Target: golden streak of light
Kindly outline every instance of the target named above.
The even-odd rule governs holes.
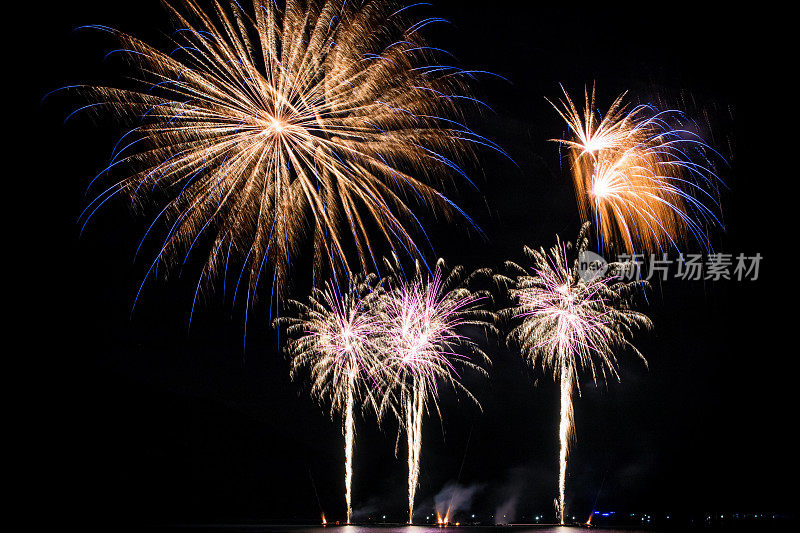
[[[347,389],[347,397],[345,411],[344,429],[345,437],[345,475],[346,519],[346,524],[350,524],[352,517],[352,500],[351,489],[353,469],[352,468],[353,455],[354,435],[355,431],[353,409],[354,411],[354,395],[353,391],[355,387],[354,381],[355,376],[352,371],[349,375],[349,381]]]
[[[572,429],[574,423],[572,405],[572,389],[574,377],[568,358],[563,358],[560,379],[561,384],[560,389],[560,413],[559,436],[560,447],[559,460],[559,512],[560,524],[564,525],[566,473],[569,442],[572,435]]]

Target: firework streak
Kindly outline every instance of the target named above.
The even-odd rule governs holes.
[[[422,419],[430,401],[438,413],[438,390],[439,382],[448,384],[478,404],[477,400],[460,381],[459,368],[467,368],[486,375],[479,362],[489,363],[489,359],[471,338],[458,331],[465,327],[476,327],[486,331],[494,331],[495,314],[480,307],[490,296],[486,291],[473,291],[468,288],[477,278],[490,276],[489,270],[479,270],[466,277],[463,267],[457,267],[447,273],[443,260],[439,260],[432,275],[423,274],[418,262],[414,279],[406,280],[395,257],[395,262],[386,262],[392,272],[387,281],[388,289],[382,299],[380,310],[385,338],[385,346],[382,370],[387,386],[385,399],[397,398],[400,415],[404,420],[408,449],[408,488],[409,524],[413,522],[414,501],[419,477],[422,428]],[[478,358],[478,362],[468,358],[466,353]]]
[[[345,441],[345,494],[347,523],[352,522],[352,469],[355,434],[354,409],[369,406],[376,407],[375,394],[379,389],[375,372],[379,362],[379,347],[376,343],[378,327],[376,316],[369,308],[374,297],[375,276],[353,281],[342,295],[335,284],[327,283],[321,288],[315,288],[307,304],[293,300],[288,301],[290,314],[277,320],[292,340],[284,348],[290,360],[292,378],[309,375],[312,395],[322,402],[329,402],[332,416],[336,413],[341,414]]]
[[[469,369],[487,375],[480,363],[489,363],[488,358],[472,339],[459,331],[468,327],[494,332],[495,313],[482,308],[490,299],[489,292],[468,289],[479,278],[490,279],[491,271],[479,270],[465,277],[462,266],[448,272],[442,260],[438,260],[434,274],[424,276],[417,262],[415,276],[408,281],[404,276],[397,257],[384,261],[391,273],[377,283],[374,275],[355,278],[343,294],[333,281],[313,291],[308,303],[290,300],[287,315],[277,320],[290,339],[285,349],[290,358],[293,378],[309,375],[312,395],[331,406],[331,414],[342,415],[345,440],[345,494],[348,524],[352,517],[351,490],[355,409],[368,407],[374,410],[380,423],[388,413],[395,415],[406,434],[408,447],[408,476],[409,524],[413,521],[414,499],[420,472],[422,420],[431,405],[441,417],[438,405],[438,392],[441,385],[448,385],[478,404],[474,397],[460,381],[459,369]]]

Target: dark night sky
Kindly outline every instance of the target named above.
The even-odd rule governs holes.
[[[631,8],[603,3],[585,9],[564,1],[520,8],[511,2],[436,1],[432,12],[452,21],[427,33],[433,44],[453,50],[460,65],[499,73],[512,83],[484,77],[475,92],[495,109],[470,123],[505,148],[518,165],[482,151],[480,168],[471,168],[482,194],[461,185],[453,193],[488,234],[488,241],[466,236],[459,224],[438,227],[431,233],[438,252],[452,264],[497,266],[508,257],[519,259],[522,244],[550,245],[556,233],[573,239],[580,223],[570,181],[549,138],[560,136],[563,128],[544,97],[558,97],[560,81],[574,92],[596,79],[601,108],[625,88],[646,100],[657,97],[709,113],[715,144],[732,162],[721,174],[730,188],[722,194],[726,231],[713,239],[716,250],[765,256],[758,282],[668,282],[653,289],[646,305],[656,327],[638,342],[650,365],[648,370],[630,354],[623,356],[622,383],[596,389],[588,384],[575,404],[577,437],[569,467],[568,506],[577,514],[586,516],[605,477],[598,507],[658,512],[761,511],[795,512],[796,445],[788,432],[796,420],[792,355],[794,279],[785,248],[794,249],[793,228],[780,218],[796,181],[793,148],[785,142],[776,114],[797,120],[787,95],[788,39],[779,13],[698,9],[699,2]],[[114,43],[99,34],[71,32],[82,24],[107,24],[151,39],[170,29],[167,15],[156,0],[137,1],[31,4],[24,44],[31,56],[18,68],[34,85],[25,96],[27,130],[20,137],[27,165],[13,178],[24,186],[21,255],[25,281],[21,311],[28,341],[8,356],[24,360],[26,380],[13,408],[23,424],[26,490],[47,514],[154,522],[189,522],[294,518],[315,520],[321,507],[334,518],[343,514],[341,436],[338,427],[290,381],[262,308],[251,316],[243,350],[243,316],[215,293],[204,299],[188,332],[194,273],[148,284],[134,314],[129,313],[147,262],[131,260],[152,213],[132,215],[121,201],[101,211],[81,238],[75,221],[86,202],[83,193],[88,182],[105,164],[121,129],[111,121],[61,120],[81,102],[62,97],[38,103],[48,90],[77,82],[119,80],[118,63],[102,59]],[[517,494],[516,515],[551,514],[557,474],[557,389],[550,379],[529,371],[514,353],[491,344],[491,379],[472,383],[485,412],[444,397],[444,422],[426,420],[419,507],[425,508],[447,481],[455,480],[467,448],[461,483],[481,485],[473,510],[486,517]],[[402,519],[405,506],[405,451],[394,459],[395,427],[380,433],[368,419],[358,427],[354,507]],[[297,280],[298,294],[308,282]]]

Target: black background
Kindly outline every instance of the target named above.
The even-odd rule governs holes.
[[[713,238],[717,251],[764,255],[758,282],[670,282],[655,286],[646,305],[656,329],[639,337],[649,370],[629,354],[623,358],[622,383],[596,389],[587,382],[575,404],[577,439],[569,462],[568,507],[577,516],[587,516],[602,484],[596,508],[663,513],[754,511],[793,513],[796,507],[797,446],[791,435],[796,420],[793,371],[796,289],[791,199],[796,195],[796,150],[790,129],[798,114],[789,90],[791,35],[781,13],[764,8],[700,8],[698,3],[578,6],[574,4],[440,1],[426,11],[451,21],[426,30],[432,44],[453,50],[461,66],[495,71],[511,83],[484,76],[474,89],[494,110],[470,121],[477,131],[497,141],[516,162],[482,151],[480,167],[470,168],[482,194],[463,184],[447,191],[466,207],[489,237],[467,236],[463,223],[446,226],[428,218],[437,252],[454,264],[498,266],[505,258],[519,259],[522,244],[550,245],[556,233],[573,239],[580,223],[569,177],[550,138],[562,136],[563,127],[544,97],[558,98],[561,82],[575,94],[596,80],[601,109],[625,89],[641,101],[659,99],[686,107],[714,132],[711,142],[731,161],[720,173],[727,185],[722,195],[725,230]],[[117,83],[121,63],[102,58],[115,44],[99,33],[72,31],[83,24],[106,24],[158,42],[171,27],[165,10],[154,0],[131,2],[32,3],[18,6],[19,36],[9,48],[11,79],[32,82],[23,97],[23,116],[8,157],[22,164],[5,178],[20,189],[8,199],[11,233],[22,242],[6,251],[20,324],[6,357],[23,362],[24,376],[9,405],[20,426],[23,494],[36,504],[33,516],[134,523],[317,519],[322,509],[333,519],[343,518],[341,427],[289,380],[263,305],[250,316],[245,341],[243,313],[216,293],[202,299],[188,329],[196,272],[147,284],[133,314],[130,309],[149,261],[133,261],[134,250],[153,213],[131,214],[122,200],[101,210],[81,237],[75,220],[87,202],[84,192],[89,180],[103,168],[122,128],[112,121],[62,120],[83,101],[56,96],[40,102],[45,93],[60,86],[84,82]],[[484,410],[443,398],[444,421],[426,420],[418,508],[426,515],[435,494],[450,480],[480,487],[471,511],[486,519],[516,497],[515,518],[552,517],[557,475],[557,388],[550,379],[528,370],[515,354],[492,344],[491,380],[469,380]],[[358,516],[405,518],[405,447],[394,456],[396,427],[377,428],[369,418],[358,426],[354,505]],[[308,281],[296,280],[299,295]]]

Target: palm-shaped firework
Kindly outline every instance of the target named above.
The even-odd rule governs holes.
[[[321,288],[314,288],[306,303],[288,300],[289,315],[278,319],[278,325],[286,328],[286,334],[291,339],[284,348],[290,359],[291,374],[293,378],[308,376],[311,384],[311,394],[323,403],[330,403],[331,416],[341,414],[345,441],[345,489],[347,524],[351,522],[352,512],[351,482],[355,432],[355,409],[360,406],[377,406],[376,395],[380,390],[377,381],[379,347],[377,343],[379,338],[378,319],[370,307],[375,296],[374,289],[376,278],[372,276],[365,279],[354,280],[342,293],[336,284],[327,283]]]
[[[685,239],[694,239],[706,248],[710,246],[704,224],[719,225],[713,209],[719,205],[716,198],[719,179],[713,169],[708,155],[718,155],[695,133],[687,129],[685,114],[676,110],[661,111],[650,105],[627,106],[623,94],[616,99],[602,118],[596,117],[594,88],[590,94],[586,90],[583,112],[579,111],[566,92],[560,106],[554,106],[571,131],[572,139],[556,140],[569,148],[574,183],[583,220],[590,220],[590,212],[595,221],[600,235],[607,247],[620,240],[628,252],[678,247]]]
[[[558,511],[563,525],[566,466],[569,444],[573,434],[572,394],[580,373],[589,372],[595,382],[610,376],[618,377],[614,350],[629,347],[644,360],[643,356],[631,343],[634,332],[640,328],[651,328],[651,321],[645,315],[630,308],[631,296],[638,282],[625,282],[616,277],[626,265],[617,263],[610,264],[605,272],[599,271],[592,275],[579,271],[578,265],[588,247],[588,222],[580,230],[576,246],[577,256],[573,261],[568,258],[573,246],[560,240],[547,252],[542,248],[535,250],[525,247],[524,252],[531,265],[529,270],[510,261],[506,264],[514,277],[496,276],[507,288],[514,305],[499,312],[500,318],[513,324],[506,340],[519,347],[524,357],[532,364],[552,373],[560,383],[561,401],[559,435],[560,442]]]
[[[131,195],[134,201],[160,203],[159,213],[147,233],[161,226],[165,232],[149,274],[163,258],[183,260],[198,242],[211,244],[202,278],[228,271],[228,261],[238,257],[254,290],[266,264],[275,273],[270,285],[280,293],[287,283],[290,264],[308,238],[313,242],[315,270],[350,271],[349,253],[355,251],[365,271],[376,238],[419,254],[412,238],[420,224],[406,198],[442,208],[447,215],[458,209],[436,188],[450,171],[464,174],[453,159],[474,144],[494,145],[462,125],[458,102],[465,101],[463,80],[473,73],[437,63],[442,51],[426,46],[419,32],[425,25],[442,19],[428,18],[413,24],[406,22],[406,12],[389,0],[346,2],[339,0],[254,0],[252,13],[233,0],[227,8],[215,2],[213,15],[207,14],[192,0],[185,0],[185,11],[170,8],[180,28],[173,34],[174,45],[164,52],[130,35],[102,26],[123,42],[119,51],[140,69],[139,88],[80,87],[95,100],[86,108],[106,109],[137,122],[118,144],[106,173],[123,166],[132,172],[100,193],[81,215],[88,220],[101,205],[121,192]]]
[[[461,392],[477,404],[477,400],[460,381],[459,369],[468,369],[487,375],[480,363],[489,364],[489,358],[462,329],[472,327],[485,331],[494,330],[495,315],[481,306],[491,298],[488,292],[469,289],[477,278],[490,275],[489,270],[478,270],[466,277],[464,268],[459,266],[448,272],[443,260],[439,260],[432,275],[423,274],[418,263],[413,278],[407,280],[395,258],[394,263],[386,261],[392,272],[385,282],[388,290],[381,295],[379,307],[381,327],[383,333],[381,371],[386,388],[382,408],[389,402],[394,406],[407,436],[408,454],[408,487],[409,523],[413,522],[414,499],[419,477],[422,419],[430,403],[441,417],[438,406],[438,387],[448,385]]]

